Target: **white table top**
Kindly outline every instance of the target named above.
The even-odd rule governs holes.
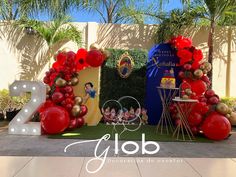
[[[176,97],[172,100],[174,101],[179,102],[183,102],[194,103],[199,101],[195,99],[183,99],[179,97]]]

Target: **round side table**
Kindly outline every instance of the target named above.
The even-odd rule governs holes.
[[[186,99],[186,100],[179,98],[178,98],[173,99],[173,100],[178,112],[180,120],[180,122],[177,126],[173,134],[173,137],[176,137],[177,140],[181,140],[186,141],[188,140],[193,141],[195,138],[192,132],[187,119],[188,119],[194,106],[198,101],[199,100],[190,99]],[[181,134],[182,136],[179,135]]]
[[[173,98],[179,93],[179,88],[169,88],[157,87],[159,95],[161,99],[161,101],[163,108],[162,112],[161,117],[157,125],[157,132],[160,132],[162,135],[165,131],[166,134],[168,134],[174,131],[174,127],[172,121],[169,109],[170,103],[171,103]]]

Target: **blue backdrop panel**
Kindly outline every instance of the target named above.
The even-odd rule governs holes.
[[[146,91],[146,98],[145,102],[148,115],[149,119],[148,120],[149,124],[153,125],[157,124],[161,116],[162,110],[162,105],[160,97],[158,93],[157,88],[159,86],[165,70],[169,70],[173,67],[175,75],[177,88],[179,86],[180,82],[180,81],[177,76],[180,69],[177,65],[179,62],[179,60],[175,53],[174,49],[171,48],[170,44],[158,44],[160,45],[155,45],[149,52],[148,56],[147,69],[146,78],[147,76]]]

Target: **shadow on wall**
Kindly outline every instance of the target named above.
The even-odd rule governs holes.
[[[226,52],[228,47],[228,34],[229,32],[227,27],[223,28],[219,27],[217,28],[216,28],[214,40],[214,60],[217,61],[218,59],[219,63],[219,68],[217,69],[218,73],[218,78],[220,74],[221,76],[222,70],[222,66],[223,64],[227,64],[227,59],[228,53]],[[202,27],[197,30],[196,29],[192,29],[196,31],[192,37],[194,45],[203,50],[205,58],[206,58],[207,61],[208,55],[208,48],[207,44],[208,42],[208,38],[209,28],[207,27]],[[232,32],[231,39],[232,43],[231,41],[230,43],[232,47],[231,53],[235,52],[236,50],[235,44],[236,38],[236,33],[234,29]]]
[[[6,40],[8,45],[9,51],[10,51],[15,54],[17,58],[16,61],[19,62],[19,71],[16,78],[22,80],[37,80],[38,77],[49,61],[49,59],[53,57],[53,55],[49,53],[47,44],[46,43],[39,35],[30,35],[25,33],[24,30],[13,25],[8,23],[3,25],[0,31],[1,38]],[[59,44],[55,45],[52,50],[55,51],[59,50],[67,41],[64,41]]]
[[[147,49],[149,50],[154,44],[153,36],[156,30],[156,26],[152,25],[135,25],[115,24],[100,24],[98,30],[97,35],[98,33],[98,37],[97,41],[101,46],[109,48],[126,49],[130,49],[134,48],[139,49]]]

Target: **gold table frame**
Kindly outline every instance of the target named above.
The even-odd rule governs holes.
[[[179,88],[169,88],[157,87],[158,91],[162,104],[163,108],[162,112],[161,117],[157,125],[157,132],[161,132],[159,133],[164,134],[164,129],[166,133],[167,134],[172,133],[174,130],[174,126],[172,122],[172,120],[169,109],[170,103],[171,103],[173,98],[178,94],[179,90]],[[169,93],[166,92],[169,91]],[[165,130],[164,128],[165,126]]]
[[[176,107],[179,115],[180,121],[179,126],[178,124],[173,134],[173,137],[176,137],[177,140],[180,140],[187,141],[187,139],[191,141],[195,140],[195,137],[193,133],[192,132],[187,119],[189,117],[194,106],[198,101],[199,100],[190,99],[186,99],[186,100],[179,98],[175,98],[174,100],[173,98],[174,104]],[[182,139],[180,139],[180,134],[182,134]],[[187,135],[187,137],[185,137],[185,132]]]

